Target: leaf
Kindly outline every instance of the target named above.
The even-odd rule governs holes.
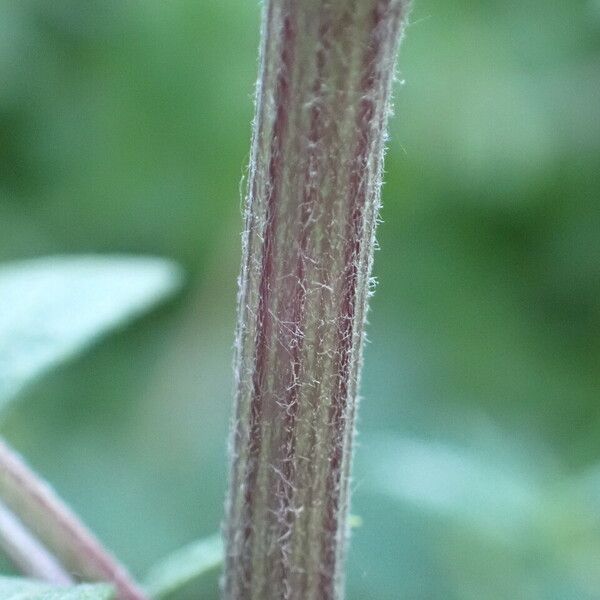
[[[182,281],[182,271],[171,262],[156,258],[106,256],[56,256],[13,263],[0,267],[0,408],[29,382],[52,367],[72,357],[109,330],[121,325],[147,310],[177,289]]]
[[[412,520],[419,511],[427,524],[427,535],[431,535],[439,555],[439,572],[470,573],[469,577],[457,583],[463,587],[456,593],[459,598],[483,598],[481,591],[498,581],[497,574],[502,572],[503,597],[522,597],[524,589],[536,589],[535,598],[596,598],[600,582],[597,566],[600,555],[600,521],[597,508],[600,497],[600,464],[572,477],[547,448],[486,428],[486,437],[459,444],[405,437],[395,433],[380,433],[363,438],[361,492],[381,494],[398,503],[396,509],[408,508]],[[390,543],[392,555],[403,552],[403,543],[390,539],[377,541],[385,546]],[[399,511],[382,517],[392,523],[401,522]],[[497,590],[484,598],[498,598]]]
[[[408,438],[392,434],[380,434],[370,438],[364,445],[366,449],[368,477],[364,484],[371,489],[412,505],[471,524],[479,531],[498,538],[514,539],[525,534],[525,525],[533,521],[544,496],[541,481],[541,473],[524,472],[519,466],[481,448],[476,452],[448,444]]]
[[[194,542],[176,551],[151,569],[146,579],[145,588],[149,595],[154,598],[161,598],[167,596],[177,589],[208,572],[219,567],[223,560],[224,549],[219,533],[214,535]]]
[[[57,587],[26,579],[0,576],[0,600],[111,600],[114,596],[111,586],[103,584],[84,584],[71,587]]]
[[[348,524],[351,529],[357,529],[363,526],[363,520],[361,516],[359,515],[350,514],[348,518]]]

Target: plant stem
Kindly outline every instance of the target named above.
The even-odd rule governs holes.
[[[114,584],[118,597],[122,600],[146,600],[146,596],[133,580],[122,565],[104,549],[101,544],[70,509],[38,475],[34,473],[16,453],[0,438],[0,497],[6,504],[35,535],[60,558],[61,562],[80,578],[95,581],[105,581]]]
[[[261,59],[246,206],[236,348],[236,399],[232,429],[232,464],[226,528],[227,548],[224,589],[226,599],[270,599],[327,600],[343,596],[342,569],[347,536],[348,480],[375,228],[379,206],[384,145],[395,59],[406,12],[405,0],[266,0],[263,15]]]
[[[72,585],[74,581],[53,556],[27,529],[10,510],[0,503],[0,546],[11,561],[21,572],[31,577],[45,581],[54,585],[63,586]]]

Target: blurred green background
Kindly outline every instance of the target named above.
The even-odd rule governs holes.
[[[600,162],[600,1],[596,0],[416,0],[402,50],[386,169],[387,173],[375,271],[379,284],[371,309],[354,477],[353,512],[363,519],[354,531],[348,567],[349,600],[600,599]],[[232,388],[231,362],[241,222],[239,186],[248,156],[260,13],[256,0],[124,0],[2,0],[0,7],[0,261],[60,253],[123,253],[160,255],[179,261],[189,273],[184,294],[30,387],[3,422],[2,431],[56,487],[137,576],[167,552],[219,528],[226,482],[226,440]],[[217,598],[215,577],[188,588],[189,598]]]

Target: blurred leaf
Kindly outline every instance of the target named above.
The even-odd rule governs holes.
[[[368,474],[360,483],[366,491],[382,495],[397,503],[393,519],[397,519],[402,507],[409,507],[412,516],[423,513],[436,536],[445,569],[478,574],[455,582],[460,588],[459,598],[483,598],[514,597],[524,590],[535,590],[518,597],[595,599],[600,581],[596,567],[600,551],[600,521],[597,516],[597,507],[600,496],[600,466],[596,465],[577,477],[568,477],[552,457],[549,448],[536,449],[533,445],[503,436],[494,443],[489,440],[498,436],[488,429],[484,440],[465,445],[411,438],[393,434],[379,434],[369,437],[363,445],[366,462],[363,468]],[[482,594],[499,572],[512,574],[501,578],[506,593]],[[481,556],[486,556],[487,566],[481,563]]]
[[[156,258],[105,257],[95,256],[62,257],[57,256],[9,264],[0,268],[0,408],[26,384],[50,368],[70,358],[106,332],[146,311],[177,288],[181,281],[181,272],[173,263]]]
[[[359,528],[363,526],[363,520],[361,516],[359,515],[350,514],[348,519],[348,523],[351,529],[355,529]]]
[[[368,461],[372,479],[368,482],[372,489],[396,499],[472,525],[478,532],[508,541],[526,533],[525,526],[532,522],[544,498],[544,490],[541,485],[539,473],[528,473],[507,460],[482,449],[475,451],[438,442],[424,441],[399,436],[382,434],[374,437],[365,446],[368,450]]]
[[[214,535],[194,542],[178,550],[158,564],[152,568],[146,579],[145,589],[154,598],[161,598],[167,596],[177,589],[182,587],[193,580],[219,567],[223,560],[223,544],[219,534]]]
[[[26,579],[7,577],[0,577],[0,600],[110,600],[113,596],[112,587],[102,584],[85,584],[67,588],[61,588],[52,586]]]

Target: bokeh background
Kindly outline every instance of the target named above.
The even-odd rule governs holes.
[[[403,46],[386,165],[387,173],[375,271],[380,284],[372,302],[354,476],[353,511],[363,523],[354,530],[348,566],[349,600],[600,599],[600,35],[599,0],[416,0]],[[2,0],[0,7],[0,261],[67,253],[159,254],[181,263],[189,275],[184,292],[175,300],[100,343],[89,352],[30,386],[2,423],[1,430],[56,487],[112,549],[140,576],[161,556],[220,527],[226,480],[226,440],[232,388],[231,362],[241,222],[239,186],[248,157],[260,9],[256,0]],[[214,575],[188,588],[189,598],[217,598]]]

